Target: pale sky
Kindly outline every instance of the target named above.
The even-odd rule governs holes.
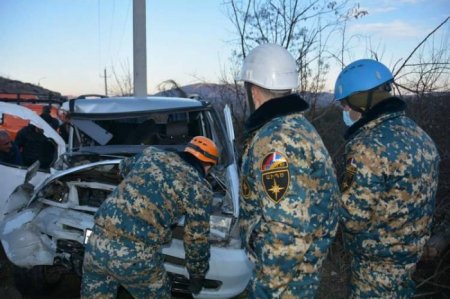
[[[123,73],[123,68],[132,71],[133,62],[132,51],[132,0],[0,0],[0,76],[34,84],[71,96],[92,93],[104,93],[103,69],[107,68],[109,84],[113,84],[111,71],[114,67],[117,73]],[[183,85],[201,82],[218,82],[222,74],[228,70],[235,30],[226,14],[226,7],[223,0],[147,0],[147,71],[148,93],[155,92],[158,84],[165,80],[172,79]],[[361,7],[369,10],[369,15],[349,23],[348,33],[369,36],[371,45],[383,54],[383,62],[389,65],[401,58],[405,58],[421,40],[450,14],[450,0],[361,0]],[[367,42],[360,41],[352,50],[352,60],[367,57]],[[335,78],[337,71],[332,70],[329,75],[331,83]],[[444,30],[448,31],[450,27],[446,26]]]

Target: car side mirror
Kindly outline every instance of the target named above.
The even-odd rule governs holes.
[[[28,167],[27,172],[25,176],[25,180],[24,183],[28,183],[36,174],[40,166],[40,164],[39,160],[36,160],[33,164]]]

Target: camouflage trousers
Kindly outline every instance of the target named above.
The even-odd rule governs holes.
[[[149,247],[144,244],[138,244],[131,242],[133,244],[127,244],[116,239],[112,240],[98,235],[95,230],[87,243],[83,266],[83,272],[81,288],[81,299],[97,299],[116,298],[118,287],[122,286],[135,298],[171,298],[170,291],[170,282],[163,266],[163,256],[153,248]]]
[[[273,283],[277,283],[278,277],[266,277],[266,279],[257,278],[260,275],[253,276],[247,288],[248,299],[267,299],[278,298],[283,299],[306,298],[314,298],[319,285],[319,274],[305,274],[303,275],[297,275],[293,277],[285,284],[273,285]],[[284,273],[278,273],[278,275],[285,275],[280,279],[284,280],[290,276],[290,274]]]
[[[415,269],[415,263],[403,265],[395,264],[389,261],[382,260],[374,261],[358,261],[354,259],[351,267],[352,271],[351,284],[351,294],[350,298],[412,298],[415,292],[415,283],[411,277]]]

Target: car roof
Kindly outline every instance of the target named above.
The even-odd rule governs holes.
[[[134,115],[136,116],[156,112],[173,111],[191,109],[201,109],[211,105],[207,102],[189,98],[167,97],[112,97],[110,98],[86,99],[73,99],[63,104],[61,109],[69,112],[72,118],[97,117],[101,118],[102,117],[116,115],[122,115],[126,114],[128,116]]]

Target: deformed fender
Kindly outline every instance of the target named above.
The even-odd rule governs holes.
[[[27,209],[16,214],[7,216],[0,225],[0,237],[5,253],[10,261],[17,266],[21,267],[30,268],[36,265],[52,265],[56,251],[56,245],[54,241],[47,236],[40,233],[31,223],[39,211],[38,209]]]
[[[92,229],[94,222],[93,216],[82,211],[78,211],[70,209],[66,209],[57,207],[46,207],[37,215],[33,222],[34,226],[39,229],[39,231],[45,234],[50,235],[55,239],[71,240],[76,241],[81,244],[83,244],[84,238],[84,231],[87,229]]]

